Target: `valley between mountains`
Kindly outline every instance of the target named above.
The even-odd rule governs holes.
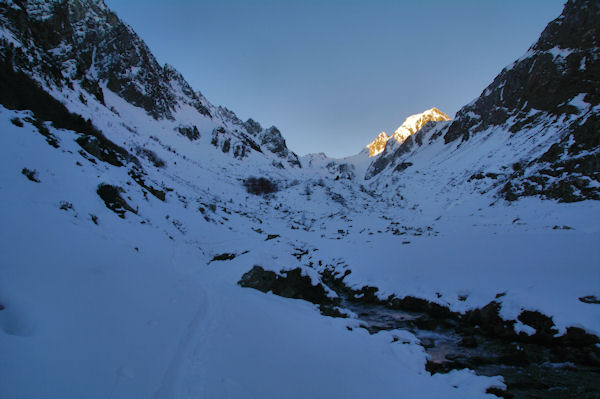
[[[408,117],[393,134],[382,133],[357,155],[335,160],[322,153],[300,157],[285,145],[285,132],[250,119],[242,122],[233,111],[212,104],[169,65],[161,66],[141,38],[100,0],[0,0],[0,119],[2,147],[0,190],[0,398],[367,398],[599,398],[600,360],[600,4],[591,0],[568,0],[561,15],[549,23],[536,42],[452,119],[436,108]]]

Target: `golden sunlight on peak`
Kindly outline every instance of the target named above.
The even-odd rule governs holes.
[[[379,155],[385,150],[387,142],[392,138],[396,141],[401,144],[410,136],[416,133],[428,123],[431,122],[447,121],[452,119],[438,108],[434,107],[419,114],[412,115],[406,118],[402,125],[390,136],[386,132],[382,132],[370,143],[365,147],[369,149],[369,157],[373,157]]]
[[[377,155],[384,151],[385,147],[386,144],[390,137],[391,136],[388,136],[386,132],[381,132],[373,141],[366,146],[369,150],[369,157],[372,157]]]

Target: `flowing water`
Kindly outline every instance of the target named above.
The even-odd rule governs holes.
[[[560,399],[564,398],[595,399],[600,398],[600,367],[585,362],[557,361],[560,357],[560,352],[572,348],[560,348],[530,343],[516,342],[485,336],[475,330],[465,334],[456,320],[435,320],[423,313],[389,309],[385,306],[344,301],[341,306],[356,313],[364,328],[373,333],[383,330],[403,329],[412,332],[419,340],[429,356],[427,368],[431,373],[467,368],[474,370],[477,374],[487,376],[502,375],[507,386],[506,391],[494,390],[488,391],[503,398],[545,398]]]

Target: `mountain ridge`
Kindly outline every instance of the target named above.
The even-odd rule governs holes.
[[[110,44],[117,37],[134,38],[126,26],[113,18],[100,0],[60,2],[0,0],[0,113],[2,160],[0,171],[0,338],[2,395],[16,398],[63,397],[282,397],[334,397],[489,398],[491,394],[542,397],[559,390],[581,397],[584,390],[597,389],[600,325],[598,317],[599,212],[598,189],[598,106],[591,103],[598,88],[592,49],[553,50],[554,27],[541,40],[550,50],[534,50],[505,71],[452,121],[430,121],[400,143],[390,140],[378,157],[369,158],[369,149],[339,160],[316,153],[300,158],[288,149],[281,131],[249,119],[243,122],[233,111],[212,104],[191,88],[174,68],[153,63],[141,42]],[[522,108],[547,71],[553,88],[589,75],[585,90],[548,111]],[[596,32],[590,8],[595,1],[569,2],[558,29],[577,21],[574,33]],[[534,76],[520,73],[538,57],[544,58]],[[374,323],[365,320],[366,312],[382,312]],[[90,37],[89,48],[77,37]],[[593,34],[581,43],[596,43]]]
[[[419,113],[408,116],[404,121],[394,132],[391,136],[388,136],[386,132],[381,132],[373,141],[366,145],[369,150],[369,156],[373,157],[382,153],[385,149],[387,142],[392,138],[399,144],[401,144],[410,136],[416,133],[421,129],[429,122],[437,122],[450,120],[450,117],[435,107]]]

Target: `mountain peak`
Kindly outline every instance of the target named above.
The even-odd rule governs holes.
[[[369,158],[377,155],[384,151],[386,144],[390,137],[385,131],[382,131],[375,139],[366,146],[369,150]]]
[[[434,107],[421,113],[412,115],[406,118],[401,126],[390,137],[386,132],[382,132],[371,142],[365,147],[369,149],[369,157],[377,156],[384,151],[387,143],[390,138],[394,138],[398,143],[402,143],[411,135],[416,133],[430,121],[446,121],[452,119],[438,108]]]
[[[432,108],[421,113],[412,115],[406,118],[402,125],[396,130],[392,136],[397,142],[402,143],[411,135],[417,132],[427,123],[431,121],[447,121],[451,119],[449,116],[435,107]]]

